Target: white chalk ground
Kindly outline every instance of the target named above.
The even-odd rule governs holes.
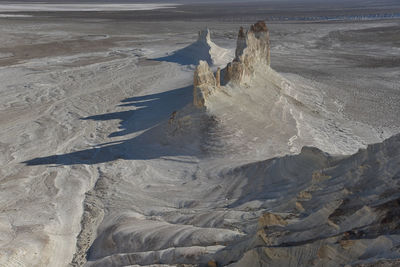
[[[397,132],[397,127],[382,134],[382,129],[347,118],[334,99],[319,89],[318,83],[295,74],[285,74],[283,79],[272,69],[244,89],[233,88],[225,95],[217,95],[211,100],[210,113],[216,116],[216,124],[186,106],[191,103],[193,65],[182,65],[177,62],[146,61],[144,57],[155,58],[185,46],[167,40],[181,37],[163,33],[140,34],[141,47],[133,51],[120,44],[108,51],[95,54],[85,53],[28,60],[19,64],[0,68],[0,197],[1,201],[0,228],[0,266],[67,266],[71,261],[82,262],[88,249],[88,266],[147,265],[157,263],[173,264],[205,261],[219,251],[255,230],[258,218],[266,211],[292,210],[285,203],[295,204],[288,198],[304,189],[306,184],[294,183],[291,177],[305,164],[294,164],[273,160],[260,175],[256,167],[245,172],[246,176],[233,174],[231,170],[244,164],[290,153],[298,153],[303,145],[313,145],[332,153],[353,153],[368,143],[379,141]],[[264,173],[271,173],[268,168],[277,168],[279,173],[293,183],[282,183],[273,179],[264,182]],[[80,66],[70,64],[92,56],[111,60]],[[173,110],[179,113],[179,124],[176,131],[170,129],[168,121]],[[49,31],[47,38],[74,38],[76,33]],[[1,43],[10,42],[10,31],[1,27],[4,34]],[[29,31],[30,26],[23,25],[13,31],[21,33]],[[316,205],[323,205],[325,201],[322,197]],[[13,40],[18,40],[19,36],[11,34]],[[117,52],[121,58],[111,58]],[[258,181],[252,188],[252,178]],[[48,30],[43,26],[41,36]]]
[[[30,15],[25,15],[9,14],[0,14],[0,18],[20,18],[33,17]]]
[[[154,4],[100,4],[96,3],[80,4],[61,4],[39,3],[21,4],[23,3],[15,4],[0,4],[0,12],[27,12],[48,11],[46,12],[67,11],[130,11],[139,10],[139,11],[160,9],[167,8],[174,8],[177,4],[164,4],[160,3]]]

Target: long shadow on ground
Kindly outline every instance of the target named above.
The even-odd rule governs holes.
[[[160,144],[155,142],[154,136],[158,135],[156,140],[160,141],[160,134],[159,123],[168,119],[173,111],[181,109],[191,102],[192,94],[192,86],[176,89],[166,92],[124,99],[119,106],[126,106],[138,108],[133,110],[96,115],[84,118],[81,120],[89,120],[104,121],[117,119],[121,121],[120,126],[120,130],[110,134],[109,137],[124,136],[138,131],[147,130],[136,137],[130,139],[119,141],[100,144],[88,149],[73,152],[59,155],[52,155],[45,157],[40,157],[22,162],[29,166],[54,164],[57,165],[95,164],[113,161],[118,159],[133,160],[158,158],[164,156],[175,156],[180,155],[182,151],[170,149],[172,147],[165,147]]]
[[[131,107],[135,109],[125,111],[115,112],[91,116],[83,118],[81,120],[96,120],[94,121],[121,120],[119,130],[110,134],[109,137],[124,136],[132,133],[150,128],[169,117],[173,111],[181,109],[191,101],[192,93],[192,86],[181,88],[165,92],[143,96],[127,98],[121,101],[120,107]]]
[[[210,47],[205,43],[200,41],[196,41],[190,45],[179,50],[175,51],[169,55],[162,57],[151,59],[157,61],[163,61],[168,62],[177,63],[181,65],[198,65],[200,60],[208,61],[206,62],[210,65],[212,65],[212,59],[209,53]]]

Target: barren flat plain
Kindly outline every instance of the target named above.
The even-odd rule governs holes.
[[[42,10],[0,3],[0,266],[337,266],[396,266],[400,263],[400,116],[400,7],[395,1],[378,5],[310,6],[303,7],[281,4],[184,4],[130,8],[114,6],[112,10],[81,11],[49,6]],[[223,90],[210,97],[204,109],[193,107],[193,75],[200,60],[208,61],[212,70],[222,69],[234,59],[239,27],[247,29],[258,20],[266,20],[271,40],[271,68],[256,70],[252,80],[243,86],[226,85]]]

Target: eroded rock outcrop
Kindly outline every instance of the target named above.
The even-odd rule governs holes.
[[[224,74],[224,83],[233,82],[240,84],[253,74],[256,68],[265,68],[270,65],[270,46],[269,31],[264,21],[259,21],[250,27],[250,30],[246,31],[241,27],[238,34],[237,45],[235,53],[235,59],[227,65],[223,72]]]
[[[400,135],[396,135],[381,143],[371,145],[351,156],[332,156],[314,148],[305,148],[299,155],[245,165],[234,173],[246,173],[242,178],[251,176],[251,181],[242,194],[247,202],[250,193],[259,195],[258,200],[267,196],[270,186],[284,180],[283,184],[297,187],[293,192],[285,186],[286,204],[272,207],[260,217],[253,235],[249,235],[248,239],[227,247],[213,256],[222,266],[236,267],[247,266],[399,266],[400,252],[400,199],[399,195],[400,165]],[[297,209],[297,203],[302,203],[302,212]],[[287,177],[290,169],[297,170]],[[302,188],[298,190],[297,182]]]
[[[194,74],[194,105],[198,107],[204,106],[206,99],[216,88],[220,88],[221,83],[224,84],[231,82],[239,85],[246,82],[250,79],[257,69],[264,69],[269,68],[270,62],[270,48],[269,31],[264,21],[259,21],[250,27],[249,31],[245,31],[243,27],[241,27],[238,34],[236,51],[234,60],[228,64],[222,71],[219,68],[214,76],[207,63],[208,62],[201,61]],[[205,40],[210,43],[210,38],[209,31],[199,32],[199,40]]]
[[[214,92],[220,85],[220,71],[218,70],[215,77],[206,61],[200,61],[200,62],[195,71],[194,76],[194,81],[193,104],[197,107],[203,107],[208,96]]]

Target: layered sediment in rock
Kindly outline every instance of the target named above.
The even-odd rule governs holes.
[[[274,205],[269,203],[269,211],[261,216],[253,235],[217,253],[214,258],[222,266],[236,267],[243,266],[399,266],[400,258],[400,239],[399,235],[400,201],[398,188],[400,176],[400,134],[380,143],[372,145],[351,156],[343,157],[332,156],[315,148],[305,147],[299,155],[249,164],[235,171],[235,176],[240,175],[244,181],[248,177],[250,182],[243,187],[243,202],[251,200],[250,194],[259,195],[258,200],[266,196],[271,186],[276,186],[280,183],[285,184],[285,204]]]
[[[256,68],[267,68],[270,64],[270,46],[269,31],[264,21],[259,21],[250,27],[250,30],[246,31],[241,27],[238,34],[237,45],[235,53],[235,59],[230,63],[227,66],[223,71],[225,84],[229,82],[234,82],[239,84],[243,82],[254,73]]]
[[[193,104],[197,107],[201,107],[205,106],[205,102],[208,97],[216,90],[220,87],[220,70],[218,70],[215,77],[206,61],[200,61],[200,63],[197,67],[194,74],[194,85],[193,100]]]
[[[269,31],[264,21],[259,21],[250,27],[249,31],[245,31],[243,27],[241,27],[238,34],[236,51],[234,60],[228,64],[222,71],[219,68],[214,76],[207,63],[208,62],[201,61],[194,74],[194,105],[198,107],[204,106],[206,99],[216,88],[220,88],[221,83],[226,84],[230,82],[241,85],[240,84],[247,81],[254,74],[257,69],[264,69],[269,68],[270,62],[270,48]],[[211,43],[210,34],[208,30],[199,32],[199,40],[204,40],[208,43]]]
[[[282,75],[273,70],[270,66],[270,54],[269,31],[264,22],[257,22],[247,31],[241,27],[239,31],[235,58],[222,70],[215,73],[215,68],[208,67],[204,62],[195,71],[194,95],[193,100],[195,107],[205,107],[209,114],[219,119],[219,127],[226,129],[236,129],[236,133],[228,138],[222,138],[226,143],[229,138],[232,145],[247,143],[245,147],[262,148],[259,153],[265,153],[269,156],[276,156],[288,153],[298,153],[303,146],[315,146],[333,154],[349,154],[355,152],[366,144],[378,141],[376,137],[378,133],[369,131],[370,126],[357,122],[349,121],[335,108],[336,104],[324,95],[315,83],[293,75]],[[209,77],[207,80],[201,77]]]

